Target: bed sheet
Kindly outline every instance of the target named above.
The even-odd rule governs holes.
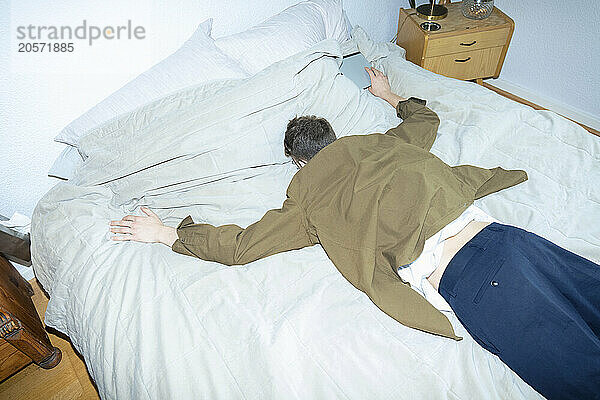
[[[58,183],[37,205],[32,222],[32,260],[38,278],[51,297],[45,319],[47,324],[67,334],[84,357],[103,399],[140,398],[338,398],[349,399],[418,398],[540,398],[537,394],[495,356],[478,346],[451,313],[449,318],[464,340],[458,342],[406,328],[378,310],[364,294],[355,290],[335,269],[320,246],[280,254],[240,267],[229,267],[180,255],[160,244],[116,243],[109,240],[108,221],[148,205],[168,224],[174,226],[185,216],[215,224],[234,223],[245,226],[260,218],[266,210],[280,206],[295,168],[283,155],[282,143],[286,122],[295,115],[316,114],[328,118],[338,136],[382,132],[400,122],[388,104],[359,89],[338,71],[341,53],[337,42],[327,41],[273,65],[248,79],[215,82],[185,89],[116,118],[81,139],[81,147],[87,158],[71,181]],[[353,36],[364,55],[387,73],[398,94],[424,97],[443,120],[433,152],[452,163],[472,162],[483,167],[495,162],[507,168],[546,167],[534,138],[541,126],[563,146],[555,147],[568,165],[579,169],[597,162],[598,148],[570,124],[553,115],[535,112],[497,97],[486,97],[477,86],[426,73],[404,60],[401,49],[386,43],[372,43],[363,31],[355,28]],[[529,171],[534,184],[481,203],[486,212],[504,221],[514,218],[548,236],[558,229],[566,233],[576,222],[547,217],[576,198],[583,206],[570,214],[573,220],[596,202],[598,193],[591,182],[571,182],[576,192],[564,190],[567,203],[545,202],[544,197],[557,186],[545,186]],[[561,243],[597,257],[598,237],[591,226],[585,225]],[[587,176],[597,184],[599,180],[592,173]],[[515,210],[522,203],[525,211]]]
[[[428,105],[439,115],[441,122],[432,152],[451,165],[470,164],[488,168],[500,165],[508,169],[525,169],[530,179],[514,190],[503,191],[476,201],[476,205],[503,222],[527,229],[595,262],[600,263],[600,164],[600,140],[578,125],[551,111],[536,110],[503,97],[477,84],[444,77],[423,69],[394,54],[398,52],[398,47],[388,43],[373,43],[362,28],[358,27],[351,32],[361,51],[376,66],[389,73],[391,87],[404,96],[416,95],[428,100]]]

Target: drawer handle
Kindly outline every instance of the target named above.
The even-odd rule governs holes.
[[[465,59],[455,59],[455,62],[458,62],[463,63],[468,61],[472,58],[470,57],[469,57]]]
[[[469,43],[460,43],[461,46],[471,46],[477,43],[477,42],[475,39],[473,42]]]

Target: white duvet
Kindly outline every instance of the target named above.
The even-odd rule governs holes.
[[[71,181],[56,184],[37,205],[32,221],[32,258],[36,275],[50,296],[45,322],[68,335],[82,355],[103,399],[498,399],[539,398],[538,394],[494,356],[475,343],[453,315],[448,316],[463,340],[458,342],[407,328],[385,315],[338,273],[320,246],[280,254],[240,267],[229,267],[177,254],[161,244],[119,243],[109,241],[108,222],[147,205],[173,227],[189,213],[196,221],[249,225],[269,209],[280,207],[295,167],[283,155],[282,137],[288,120],[298,114],[316,114],[327,118],[338,135],[379,133],[399,123],[391,106],[359,88],[338,72],[340,49],[331,39],[272,66],[245,80],[218,81],[182,90],[111,121],[84,137],[79,144],[88,158]],[[497,219],[524,227],[596,262],[600,261],[599,170],[600,140],[557,115],[521,106],[476,85],[438,76],[405,61],[402,50],[388,43],[373,44],[359,27],[352,33],[362,53],[389,76],[393,89],[401,95],[425,98],[442,121],[433,152],[450,164],[469,163],[486,167],[523,168],[529,173],[529,182],[486,198],[477,204]]]

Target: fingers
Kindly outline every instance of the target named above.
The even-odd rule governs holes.
[[[110,221],[109,225],[113,227],[110,228],[110,232],[115,233],[110,239],[114,241],[128,241],[133,240],[132,228],[135,221],[131,220],[133,216],[130,215],[125,217],[121,220],[114,220]],[[126,218],[130,217],[130,220],[126,220]]]
[[[110,221],[109,225],[113,226],[132,227],[134,222],[135,221],[116,220],[112,220],[114,221]]]
[[[388,79],[388,77],[381,71],[380,71],[373,67],[374,73],[376,77],[383,79],[387,81]]]
[[[151,216],[158,218],[159,218],[157,214],[152,211],[152,210],[147,207],[141,207],[141,211],[146,214],[146,215]]]
[[[368,73],[370,77],[372,82],[373,82],[374,79],[384,79],[386,82],[388,78],[387,77],[383,72],[373,67],[370,68],[366,67],[365,68],[365,69]]]
[[[140,217],[133,215],[128,215],[119,220],[113,220],[109,222],[110,227],[110,232],[116,234],[109,238],[113,241],[133,241],[137,240],[137,236],[133,232],[134,227],[137,221],[141,218],[147,218],[145,217]]]
[[[110,221],[109,225],[118,226],[127,226],[131,227],[133,223],[137,221],[141,218],[145,218],[145,216],[127,215],[120,220],[114,220]],[[159,218],[158,215],[148,208],[146,207],[141,207],[142,212],[149,216]]]
[[[132,240],[132,237],[129,235],[121,235],[119,236],[113,236],[112,235],[111,240],[116,241],[128,241]]]
[[[113,220],[109,222],[109,225],[120,226],[132,226],[133,223],[135,223],[138,217],[137,217],[133,215],[128,215],[119,220]]]
[[[132,228],[128,227],[120,227],[116,228],[112,228],[109,230],[113,233],[130,234],[132,233]]]

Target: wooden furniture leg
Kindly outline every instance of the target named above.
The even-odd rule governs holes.
[[[0,256],[0,337],[29,357],[36,364],[43,368],[48,369],[57,365],[61,359],[61,351],[52,345],[43,327],[30,297],[33,292],[31,287],[4,257]]]

